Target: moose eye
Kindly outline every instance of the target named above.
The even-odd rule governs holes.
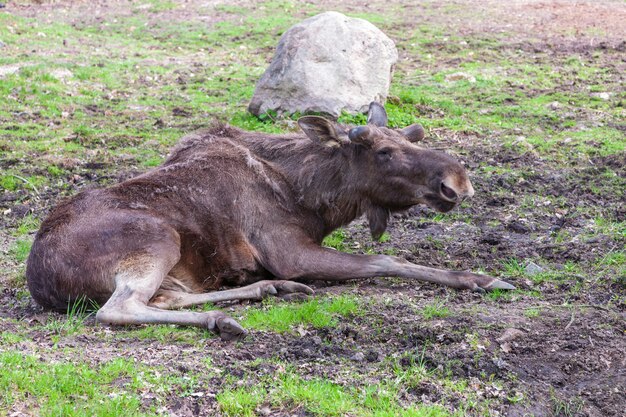
[[[391,159],[391,149],[387,148],[384,148],[377,151],[377,156],[378,156],[385,159]]]

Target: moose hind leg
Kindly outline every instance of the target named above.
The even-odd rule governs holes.
[[[175,324],[205,328],[218,333],[223,340],[234,340],[243,337],[246,332],[236,321],[219,311],[201,312],[169,311],[147,305],[149,301],[160,286],[164,278],[172,267],[178,260],[178,256],[161,257],[144,255],[130,258],[121,263],[115,278],[115,290],[111,297],[100,309],[96,315],[96,320],[101,323],[119,325],[144,324]]]

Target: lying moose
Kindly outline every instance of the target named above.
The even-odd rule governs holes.
[[[479,291],[515,288],[511,284],[488,276],[423,267],[394,256],[346,254],[320,246],[324,236],[364,214],[376,239],[385,231],[390,213],[422,203],[444,213],[475,193],[464,168],[450,156],[413,145],[425,136],[423,128],[416,124],[400,130],[387,129],[387,116],[382,105],[371,103],[366,124],[344,132],[322,117],[308,115],[297,120],[303,134],[269,135],[222,126],[186,135],[161,167],[109,188],[84,191],[58,206],[39,228],[28,261],[26,273],[31,295],[42,307],[64,311],[73,300],[90,299],[102,306],[95,317],[99,322],[113,324],[164,323],[204,327],[216,332],[225,340],[237,339],[245,334],[243,327],[220,311],[196,312],[170,310],[210,302],[262,298],[268,295],[312,294],[310,287],[292,280],[313,279],[339,281],[380,276],[395,276],[443,284],[455,288]],[[218,291],[223,285],[240,288]]]

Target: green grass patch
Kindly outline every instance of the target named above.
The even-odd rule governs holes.
[[[216,398],[221,410],[225,415],[235,417],[252,417],[257,416],[256,409],[264,400],[265,391],[258,387],[253,388],[244,388],[228,389],[218,394]]]
[[[93,367],[80,363],[68,363],[64,362],[48,363],[40,361],[37,357],[16,352],[0,352],[0,366],[3,370],[0,374],[0,409],[9,410],[16,403],[26,404],[34,414],[42,416],[82,416],[86,415],[97,416],[137,416],[144,415],[141,411],[140,390],[149,386],[149,380],[156,381],[155,377],[139,370],[134,362],[124,359],[115,359],[106,363]],[[116,381],[124,381],[124,390]]]
[[[530,308],[526,308],[524,312],[524,315],[529,318],[535,318],[540,316],[542,309],[539,307],[528,307]]]
[[[422,316],[426,319],[439,318],[443,318],[448,317],[451,313],[447,306],[445,306],[445,301],[439,300],[435,300],[434,302],[423,307],[420,312]]]
[[[344,229],[336,229],[329,235],[325,237],[322,243],[323,246],[335,249],[341,252],[348,252],[346,253],[352,252],[348,246],[347,239],[347,235]]]
[[[442,417],[452,415],[439,405],[426,405],[418,404],[402,405],[399,400],[399,392],[405,379],[397,378],[392,382],[364,387],[345,386],[326,379],[316,378],[303,378],[290,367],[271,378],[264,379],[262,384],[251,387],[226,389],[216,397],[222,412],[229,416],[255,416],[259,406],[264,405],[274,412],[282,414],[304,409],[307,415],[321,417],[336,417],[350,415],[369,417]]]
[[[247,310],[241,323],[244,327],[279,332],[287,332],[292,330],[294,326],[303,325],[318,328],[336,326],[340,317],[346,317],[363,314],[362,301],[353,296],[342,295],[337,297],[323,299],[313,298],[303,303],[278,303],[273,299],[264,300],[262,307]]]
[[[174,343],[181,343],[195,345],[203,343],[205,339],[215,337],[212,333],[207,330],[169,325],[147,325],[142,327],[130,330],[118,330],[114,336],[118,339],[128,339],[153,340],[169,344]]]
[[[560,154],[566,154],[570,152],[587,156],[605,156],[623,153],[626,151],[626,142],[624,139],[624,133],[617,129],[608,127],[599,127],[576,131],[563,131],[553,135],[533,135],[528,137],[527,141],[534,146],[536,150],[545,155]]]
[[[14,260],[19,263],[23,263],[27,259],[31,249],[33,243],[31,240],[19,238],[10,246],[9,251],[9,255],[13,257]]]
[[[1,187],[6,190],[10,191],[14,191],[20,188],[21,184],[20,180],[16,177],[13,175],[4,175],[0,176],[0,187]]]
[[[24,236],[34,232],[39,228],[41,221],[37,218],[30,214],[20,220],[17,227],[13,233],[14,236]]]
[[[0,345],[4,345],[8,347],[14,348],[17,344],[28,339],[23,335],[18,333],[14,333],[9,331],[3,331],[0,335]]]

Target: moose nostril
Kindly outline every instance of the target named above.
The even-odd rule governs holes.
[[[447,186],[442,182],[441,185],[441,191],[442,195],[448,199],[452,200],[456,200],[457,199],[457,195],[455,191],[451,188]]]

